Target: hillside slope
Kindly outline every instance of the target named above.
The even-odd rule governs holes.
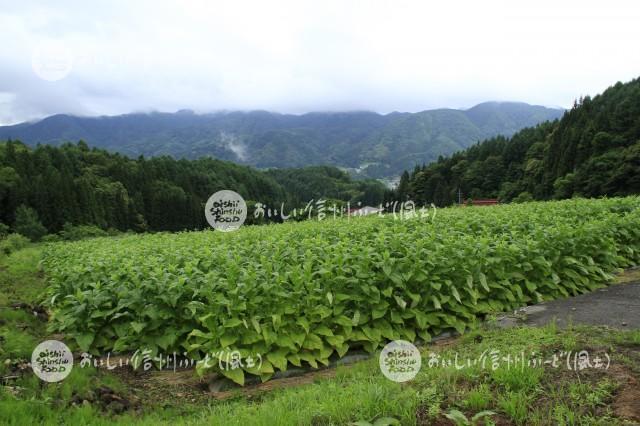
[[[640,193],[640,78],[624,84],[619,82],[599,95],[580,99],[559,121],[521,130],[510,138],[500,137],[492,138],[437,162],[404,174],[399,187],[400,197],[408,196],[419,202],[434,202],[440,206],[457,202],[459,189],[463,198],[497,197],[504,201],[535,199],[568,198],[574,196],[620,196]]]
[[[404,170],[465,148],[480,140],[499,135],[510,135],[522,128],[561,117],[563,110],[510,102],[490,102],[478,105],[468,110],[441,109],[412,113],[394,113],[383,115],[371,112],[312,113],[300,115],[277,114],[263,111],[218,113],[199,115],[187,110],[171,113],[131,114],[109,117],[80,117],[64,115],[55,115],[37,122],[0,127],[0,139],[17,139],[33,146],[39,143],[56,145],[83,140],[90,145],[134,157],[170,155],[177,158],[193,159],[206,156],[264,168],[301,167],[311,165],[331,165],[349,169],[353,173],[377,178],[396,176]]]
[[[29,227],[29,238],[38,239],[45,232],[54,233],[64,229],[65,225],[94,225],[104,229],[147,231],[175,231],[206,228],[204,205],[207,199],[218,190],[231,189],[240,193],[250,205],[259,202],[270,207],[285,205],[287,211],[321,198],[354,203],[377,204],[382,202],[386,191],[383,184],[374,180],[353,180],[348,174],[333,167],[327,167],[279,170],[275,173],[214,159],[176,160],[170,157],[157,157],[150,159],[133,159],[94,148],[90,150],[85,143],[65,144],[59,147],[44,145],[33,149],[19,142],[0,143],[0,225],[7,225],[17,232],[20,222],[41,222],[40,231],[31,233],[33,226]],[[246,223],[254,223],[263,221],[250,216]]]

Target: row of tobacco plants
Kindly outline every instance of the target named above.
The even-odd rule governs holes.
[[[435,217],[400,220],[391,216],[342,219],[243,228],[230,234],[212,231],[171,234],[135,235],[47,245],[43,264],[49,283],[47,301],[52,312],[51,329],[73,338],[79,349],[96,353],[111,351],[125,353],[149,347],[152,354],[177,352],[201,360],[209,353],[213,362],[200,364],[201,369],[221,370],[219,358],[236,349],[244,357],[261,355],[262,363],[219,372],[242,384],[246,374],[258,375],[264,380],[292,365],[316,367],[355,348],[374,351],[391,339],[425,340],[446,330],[463,331],[488,314],[528,304],[583,293],[607,284],[616,269],[638,263],[640,252],[640,197],[596,200],[572,200],[477,208],[451,208],[438,211]]]

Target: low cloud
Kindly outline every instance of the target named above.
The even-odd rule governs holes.
[[[246,161],[248,158],[248,153],[246,145],[236,136],[225,132],[221,132],[220,137],[225,147],[232,151],[237,157],[241,161]]]
[[[235,2],[181,1],[116,1],[98,4],[65,0],[47,4],[30,0],[3,5],[0,16],[4,42],[0,46],[0,124],[12,123],[58,113],[95,115],[154,110],[171,111],[188,108],[199,112],[258,109],[292,113],[322,110],[416,111],[440,107],[468,107],[485,100],[515,100],[538,104],[568,107],[580,95],[598,93],[614,82],[636,77],[640,66],[636,43],[640,36],[640,6],[635,2],[544,1],[529,5],[497,1],[453,3],[398,0],[317,2],[293,0],[279,2],[239,1]],[[32,58],[39,45],[52,42],[63,44],[73,54],[73,67],[67,76],[57,81],[45,81],[33,71]]]

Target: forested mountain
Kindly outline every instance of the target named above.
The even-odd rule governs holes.
[[[30,217],[36,215],[48,232],[59,232],[66,223],[74,225],[88,224],[107,229],[146,231],[197,229],[206,227],[203,204],[215,192],[222,189],[231,189],[240,193],[249,204],[257,202],[280,208],[283,202],[288,209],[321,197],[352,202],[382,203],[385,188],[381,183],[371,180],[353,181],[346,173],[331,167],[325,167],[267,172],[215,159],[177,160],[167,156],[136,160],[95,148],[91,149],[83,142],[55,147],[43,145],[33,149],[19,142],[0,142],[0,222],[9,226],[15,225],[17,211]]]
[[[304,168],[282,169],[271,169],[265,172],[286,190],[290,205],[300,205],[323,198],[327,199],[352,202],[353,207],[357,207],[357,203],[364,205],[377,205],[390,196],[391,192],[377,180],[365,179],[353,180],[346,172],[331,166],[309,166]]]
[[[441,158],[435,163],[414,169],[412,173],[404,172],[396,195],[402,198],[409,197],[418,203],[433,202],[439,205],[448,205],[457,201],[459,189],[463,198],[497,197],[504,201],[536,199],[568,198],[575,195],[588,197],[624,195],[640,193],[640,78],[624,84],[619,82],[598,96],[581,98],[560,120],[521,130],[510,138],[495,137],[473,146],[448,158]]]
[[[83,140],[92,146],[134,157],[171,155],[176,158],[194,159],[207,156],[263,168],[301,167],[311,165],[332,165],[348,169],[353,173],[376,178],[397,176],[405,169],[435,160],[441,155],[448,155],[486,138],[498,135],[510,135],[522,128],[562,116],[563,110],[510,102],[488,102],[466,110],[443,109],[412,113],[394,113],[383,115],[371,112],[311,113],[300,115],[277,114],[262,111],[244,112],[229,112],[199,115],[186,110],[173,113],[130,114],[111,117],[80,117],[64,115],[52,116],[37,122],[0,127],[0,140],[18,139],[33,147],[39,143],[56,145]]]

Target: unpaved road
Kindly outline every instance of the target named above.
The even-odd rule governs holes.
[[[573,297],[546,302],[521,309],[517,314],[523,314],[522,318],[510,316],[503,317],[500,321],[504,326],[519,324],[538,326],[547,324],[555,320],[558,326],[563,327],[569,324],[580,325],[605,326],[620,329],[640,329],[640,269],[625,271],[618,279],[619,283],[593,292]]]

